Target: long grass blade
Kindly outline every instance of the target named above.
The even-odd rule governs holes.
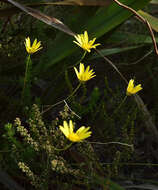
[[[118,48],[104,49],[100,50],[101,53],[105,56],[119,53],[131,50],[136,49],[142,47],[142,45],[136,45],[138,46],[134,46],[122,48]],[[101,57],[101,56],[96,53],[95,53],[88,59],[91,60]]]
[[[52,4],[61,5],[71,5],[86,6],[106,6],[110,4],[110,2],[113,2],[110,0],[105,0],[107,1],[103,0],[65,0],[63,1],[55,2]]]
[[[26,13],[43,22],[54,27],[55,28],[60,30],[72,36],[76,35],[74,34],[76,33],[74,33],[64,24],[59,20],[53,17],[48,16],[35,9],[28,7],[25,6],[15,1],[11,0],[6,0],[9,2],[20,9]]]

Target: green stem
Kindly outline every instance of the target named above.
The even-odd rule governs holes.
[[[74,95],[81,85],[81,83],[79,83],[79,84],[76,88],[72,93],[73,94],[71,94],[65,99],[58,102],[57,103],[52,105],[41,113],[41,115],[46,112],[53,108],[54,107],[62,103],[67,100]]]
[[[118,107],[116,108],[111,117],[113,117],[113,115],[115,115],[119,110],[122,106],[126,100],[127,98],[127,97],[126,95]]]
[[[76,62],[76,64],[73,64],[75,65],[68,67],[71,68],[73,67],[76,66],[81,63],[84,58],[85,58],[87,51],[84,51],[83,55],[82,56],[79,61]]]
[[[91,144],[107,145],[112,144],[116,144],[129,147],[133,150],[134,150],[134,148],[133,144],[130,144],[118,142],[109,142],[105,143],[99,142],[94,142],[84,141]]]
[[[30,53],[27,57],[26,62],[26,67],[25,71],[24,82],[22,94],[22,101],[24,101],[25,97],[27,102],[27,98],[30,98],[28,97],[27,96],[27,95],[30,96],[30,89],[31,77],[30,79],[31,71],[31,67],[32,61],[31,63],[31,58]]]
[[[82,103],[85,98],[87,93],[87,89],[85,83],[82,83],[83,91],[82,98],[81,96],[80,103]]]
[[[26,65],[25,74],[24,81],[23,92],[25,89],[28,77],[29,64],[31,57],[30,59],[30,54],[29,54],[26,61]]]
[[[79,83],[79,84],[76,88],[72,93],[73,94],[71,94],[64,100],[67,100],[75,94],[80,87],[81,85],[81,83]]]
[[[158,166],[158,163],[153,164],[155,163],[121,163],[121,162],[117,165],[121,165],[134,166],[150,166],[148,167],[154,166]],[[111,165],[114,163],[102,163],[102,165]]]
[[[85,58],[87,51],[84,51],[84,52],[80,60],[76,62],[78,63],[75,64],[75,66],[79,64],[80,62],[81,64],[81,61]]]
[[[73,143],[70,143],[70,144],[66,146],[62,149],[53,148],[57,151],[62,151],[66,150],[71,147]]]

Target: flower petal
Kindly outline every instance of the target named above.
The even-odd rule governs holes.
[[[69,123],[69,132],[72,133],[73,133],[74,127],[72,120],[70,120]]]
[[[74,41],[73,42],[75,43],[86,51],[91,52],[92,47],[93,48],[97,48],[95,47],[101,44],[97,43],[99,44],[94,44],[96,39],[97,38],[93,38],[93,39],[89,41],[89,39],[87,31],[85,31],[84,34],[78,34],[74,36],[77,41],[78,42]]]

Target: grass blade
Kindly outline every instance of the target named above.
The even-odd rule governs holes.
[[[53,27],[58,29],[70,35],[74,36],[75,34],[65,25],[59,20],[53,17],[50,17],[46,15],[35,9],[28,7],[25,6],[19,3],[12,0],[6,0],[9,2],[20,9],[26,13],[47,24],[53,26]]]

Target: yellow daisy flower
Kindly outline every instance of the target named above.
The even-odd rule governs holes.
[[[90,66],[86,66],[88,67],[85,69],[84,64],[80,63],[79,72],[76,68],[75,66],[74,69],[76,73],[77,77],[81,82],[85,82],[96,76],[96,74],[95,76],[92,68],[90,71]]]
[[[42,49],[40,40],[38,43],[37,40],[38,39],[35,39],[31,47],[31,42],[29,37],[28,36],[25,40],[25,44],[24,42],[26,49],[26,51],[30,54],[32,54],[40,50],[41,49]]]
[[[102,44],[97,43],[99,44],[94,44],[94,43],[96,39],[97,38],[92,38],[94,39],[89,41],[88,34],[86,30],[84,33],[85,34],[78,34],[74,36],[77,41],[72,41],[82,48],[87,51],[90,52],[93,47],[95,50],[96,46],[100,45]]]
[[[127,96],[130,96],[137,93],[138,91],[142,90],[141,84],[138,85],[134,87],[134,81],[132,78],[129,82],[126,93]]]
[[[80,142],[85,139],[89,137],[90,137],[92,132],[91,131],[87,131],[91,128],[89,127],[85,127],[83,126],[79,128],[75,133],[74,130],[74,126],[72,120],[71,121],[70,119],[69,124],[65,121],[63,122],[63,126],[59,126],[60,129],[66,137],[67,138],[71,141],[74,142]]]

